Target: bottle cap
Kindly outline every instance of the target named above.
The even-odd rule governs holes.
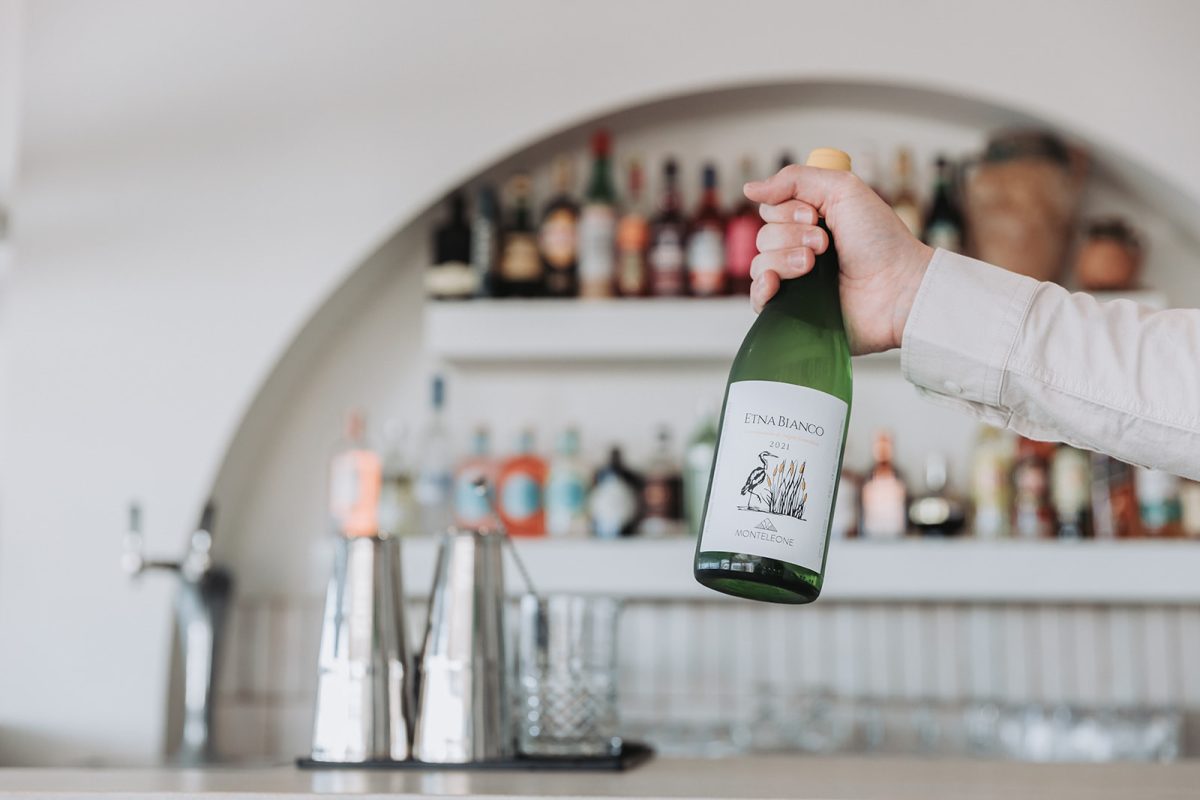
[[[601,157],[609,155],[611,147],[611,139],[607,130],[601,129],[593,133],[592,144],[593,156]]]
[[[809,155],[805,165],[809,166],[844,171],[851,171],[851,160],[849,155],[843,151],[832,148],[815,148]]]

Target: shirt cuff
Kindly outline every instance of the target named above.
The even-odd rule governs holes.
[[[919,288],[902,337],[901,370],[906,379],[925,390],[954,399],[999,408],[1005,370],[1018,333],[1039,285],[1039,281],[963,256],[937,249]]]

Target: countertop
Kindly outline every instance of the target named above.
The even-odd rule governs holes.
[[[1163,765],[1039,765],[957,760],[924,760],[893,758],[829,758],[780,756],[711,760],[657,759],[627,773],[398,772],[346,771],[305,772],[291,767],[179,769],[0,769],[0,796],[71,798],[105,796],[173,799],[221,795],[287,798],[354,796],[489,798],[686,798],[762,800],[768,798],[931,800],[946,798],[981,800],[1046,797],[1061,800],[1127,800],[1131,798],[1195,798],[1200,791],[1200,761]]]

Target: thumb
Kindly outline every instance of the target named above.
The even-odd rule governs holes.
[[[837,198],[838,188],[849,173],[840,171],[799,165],[788,165],[766,180],[747,183],[744,187],[744,194],[750,201],[775,205],[793,199],[798,199],[816,208],[822,217],[828,204]]]

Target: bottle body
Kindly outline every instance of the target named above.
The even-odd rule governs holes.
[[[426,274],[426,291],[429,298],[440,300],[465,299],[475,296],[479,290],[478,277],[471,264],[472,231],[466,216],[465,199],[461,193],[454,193],[449,200],[450,215],[448,219],[436,228],[433,245],[433,263]]]
[[[569,162],[564,157],[555,164],[555,197],[545,206],[538,234],[538,242],[545,280],[545,295],[552,297],[572,297],[578,294],[578,244],[577,229],[580,209],[570,195],[571,170]]]
[[[683,295],[686,289],[685,254],[686,226],[681,209],[681,201],[677,185],[677,164],[669,159],[664,166],[664,189],[659,212],[655,217],[650,228],[647,262],[649,270],[650,293],[655,296],[670,297]]]
[[[545,534],[545,515],[543,489],[546,477],[546,466],[544,461],[533,452],[533,434],[526,430],[519,438],[517,453],[500,466],[497,477],[497,512],[508,534],[519,536],[541,536]]]
[[[558,448],[549,466],[546,481],[545,497],[546,515],[546,532],[549,536],[564,537],[581,537],[587,535],[590,526],[586,507],[587,491],[590,480],[588,470],[579,455],[579,433],[574,429],[567,429],[560,438]]]
[[[635,534],[641,515],[641,482],[638,476],[625,466],[619,448],[613,447],[607,464],[597,472],[588,503],[593,533],[597,538],[612,539]]]
[[[683,480],[681,469],[674,456],[669,428],[662,426],[658,432],[658,447],[644,474],[641,491],[642,518],[637,532],[649,536],[667,536],[680,534],[683,526],[683,511],[682,502]]]
[[[785,281],[750,329],[730,370],[702,526],[693,571],[699,582],[718,591],[747,598],[784,603],[811,603],[820,593],[853,391],[849,345],[845,333],[838,289],[839,267],[833,243],[806,277]]]
[[[688,534],[697,535],[701,528],[708,483],[711,474],[717,438],[716,418],[705,409],[688,443],[684,453],[683,496],[684,511]]]
[[[613,296],[616,267],[616,195],[611,178],[610,161],[610,142],[607,133],[600,131],[593,137],[593,169],[579,223],[579,262],[580,296],[595,298]]]
[[[861,489],[860,537],[869,540],[895,540],[903,537],[907,531],[907,487],[893,464],[893,442],[890,433],[882,431],[877,434],[874,445],[874,464]]]
[[[455,475],[454,496],[454,521],[456,526],[463,529],[483,529],[489,526],[492,516],[492,499],[495,487],[495,465],[490,456],[490,438],[487,429],[481,427],[474,432],[470,454],[459,466]],[[486,492],[481,494],[476,486],[481,480],[486,486]]]
[[[754,257],[758,254],[757,241],[758,232],[763,223],[757,205],[744,199],[729,218],[725,234],[727,285],[730,294],[748,294],[752,282],[751,275],[751,267]],[[752,164],[747,158],[742,164],[742,179],[744,183],[756,179]]]
[[[543,266],[538,249],[537,235],[534,229],[530,207],[531,184],[528,175],[517,175],[511,180],[510,189],[513,199],[513,209],[502,235],[497,267],[498,279],[497,294],[504,296],[531,297],[540,295],[543,291]]]
[[[695,296],[716,296],[724,293],[726,281],[725,221],[720,209],[717,188],[716,168],[712,165],[706,165],[703,171],[703,193],[700,205],[689,226],[686,254],[688,285],[690,293]]]
[[[625,297],[636,297],[645,295],[649,289],[648,277],[647,250],[649,239],[649,223],[642,207],[643,181],[640,163],[635,161],[630,165],[628,189],[628,208],[618,223],[616,238],[617,255],[616,274],[616,290],[618,295]]]
[[[420,523],[420,533],[428,535],[438,534],[447,529],[451,523],[453,478],[452,444],[444,418],[445,384],[441,375],[433,379],[431,390],[432,414],[422,433],[417,452],[418,467],[416,473],[415,491]]]

